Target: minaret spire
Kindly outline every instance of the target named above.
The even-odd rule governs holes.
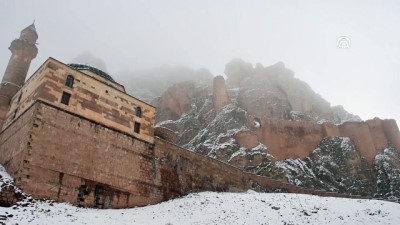
[[[38,35],[34,23],[27,27],[22,30],[19,38],[12,41],[9,49],[12,53],[1,83],[0,84],[0,129],[2,126],[6,118],[12,97],[15,95],[24,83],[28,72],[31,61],[33,59],[37,56],[38,50],[36,46],[36,42],[38,38]]]

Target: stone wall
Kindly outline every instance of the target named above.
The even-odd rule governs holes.
[[[317,124],[305,121],[292,121],[277,119],[266,119],[262,121],[261,128],[252,128],[252,136],[248,135],[241,135],[244,137],[235,137],[239,144],[243,147],[248,147],[250,140],[253,146],[259,141],[268,147],[268,151],[273,155],[276,160],[283,160],[289,158],[305,158],[317,147],[324,137],[340,136],[349,137],[354,143],[361,155],[369,161],[373,160],[377,153],[383,152],[384,149],[390,146],[396,147],[394,148],[400,151],[400,133],[395,120],[383,120],[377,118],[363,122],[347,122],[337,126],[329,123],[321,124]],[[254,134],[256,134],[258,139],[254,140]]]
[[[163,194],[163,201],[182,194],[200,191],[238,191],[251,189],[264,192],[283,192],[308,194],[324,196],[341,197],[361,197],[359,196],[351,196],[344,194],[312,190],[303,188],[277,180],[245,172],[235,167],[223,162],[186,150],[171,143],[166,142],[160,139],[155,139],[156,152],[155,153],[158,159],[157,166],[158,167],[157,174],[160,177],[161,185],[164,189]]]
[[[18,92],[13,99],[7,117],[7,121],[3,129],[11,123],[28,108],[38,100],[54,105],[65,110],[93,120],[97,122],[130,134],[138,138],[152,143],[154,137],[155,109],[154,107],[131,96],[119,89],[116,83],[113,87],[110,83],[111,81],[106,82],[100,77],[96,79],[91,76],[76,70],[54,59],[49,58],[24,85]],[[74,76],[74,83],[72,88],[66,86],[65,82],[68,75]],[[61,103],[63,92],[67,93],[71,95],[68,105]],[[140,123],[140,133],[134,132],[134,122]],[[141,108],[142,116],[137,116],[136,113],[137,106]]]
[[[33,116],[36,125],[32,126],[29,144],[30,148],[21,149],[26,153],[24,160],[24,170],[16,175],[12,174],[17,181],[17,185],[26,192],[31,194],[36,198],[47,198],[95,207],[110,207],[117,208],[153,204],[160,201],[158,192],[160,187],[155,186],[154,175],[154,150],[153,145],[139,140],[131,136],[124,134],[83,118],[55,108],[44,103],[37,102]],[[13,123],[6,131],[13,128]]]
[[[5,151],[4,147],[15,150],[12,154],[0,154],[0,159],[8,170],[15,170],[10,173],[15,179],[18,186],[24,191],[36,198],[48,198],[60,201],[66,201],[73,204],[104,208],[118,208],[149,205],[157,203],[189,192],[205,190],[225,191],[232,187],[246,187],[243,178],[243,172],[236,168],[218,161],[193,153],[160,139],[154,144],[147,143],[139,140],[134,137],[103,126],[43,102],[38,101],[18,119],[3,131],[5,140],[1,152]],[[14,139],[4,135],[19,129],[22,133],[16,133]],[[26,144],[21,147],[19,141],[24,135],[30,138],[20,142]],[[22,128],[25,121],[29,121],[30,126],[26,126],[25,133]],[[15,165],[23,164],[13,169],[14,165],[5,161],[16,161]]]
[[[34,125],[34,121],[36,109],[33,105],[23,114],[18,117],[7,129],[2,131],[0,135],[0,164],[7,168],[8,172],[15,178],[20,176],[20,175],[25,169],[26,158],[31,152],[31,144],[32,130]]]
[[[155,131],[154,133],[155,137],[158,137],[162,139],[172,143],[176,143],[177,139],[177,134],[173,131],[167,128],[163,127],[155,127]]]
[[[293,121],[274,119],[270,119],[262,121],[262,126],[254,131],[258,136],[260,142],[267,146],[269,151],[274,157],[277,160],[283,160],[289,158],[305,158],[315,149],[324,137],[324,133],[321,125],[303,121]]]
[[[389,143],[394,146],[397,150],[400,150],[400,132],[397,124],[395,120],[393,119],[382,120],[382,126],[386,137]]]
[[[173,190],[173,192],[167,191],[165,193],[164,199],[167,199],[175,193],[179,195],[198,191],[227,191],[232,187],[244,189],[248,186],[248,178],[244,175],[245,173],[239,169],[223,162],[209,158],[204,156],[187,150],[168,142],[166,142],[160,139],[155,139],[155,154],[158,160],[157,164],[159,180],[162,186],[168,190]]]
[[[104,126],[43,102],[38,101],[2,132],[3,143],[0,156],[0,160],[10,172],[17,184],[22,190],[36,198],[47,198],[91,207],[108,208],[121,208],[153,204],[189,193],[200,191],[222,191],[255,189],[262,191],[282,191],[306,193],[319,193],[301,188],[285,183],[247,173],[226,163],[189,151],[164,140],[156,138],[154,144],[141,141],[132,136]],[[7,149],[11,149],[14,153],[7,153]]]

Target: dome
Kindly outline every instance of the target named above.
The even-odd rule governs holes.
[[[99,69],[89,65],[85,64],[69,63],[71,64],[66,64],[69,66],[77,70],[87,70],[100,76],[110,81],[115,82],[113,78],[107,73]]]

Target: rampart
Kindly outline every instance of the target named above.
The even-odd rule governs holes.
[[[36,198],[48,198],[60,201],[72,202],[72,204],[103,208],[121,208],[153,204],[188,193],[202,191],[222,191],[256,189],[262,191],[279,191],[325,195],[342,196],[336,193],[327,193],[303,189],[286,183],[247,173],[226,163],[186,150],[162,139],[156,138],[154,144],[141,141],[132,136],[101,125],[72,113],[55,107],[39,100],[22,114],[1,133],[2,143],[0,151],[7,153],[0,156],[0,161],[10,172],[21,189]]]
[[[329,123],[317,124],[305,121],[292,121],[277,119],[263,119],[261,128],[253,129],[252,133],[257,135],[257,140],[252,142],[253,146],[258,141],[267,146],[270,153],[274,156],[276,160],[283,160],[289,158],[305,158],[317,147],[324,137],[340,136],[349,137],[354,143],[356,148],[364,158],[369,161],[373,160],[377,153],[383,152],[384,149],[390,146],[396,147],[394,148],[400,151],[400,133],[395,120],[383,120],[377,118],[363,122],[346,122],[337,126]],[[240,145],[240,140],[236,138]]]
[[[275,158],[277,160],[283,160],[289,158],[305,158],[315,149],[324,137],[323,130],[321,125],[311,123],[303,121],[292,121],[276,119],[271,119],[269,120],[263,120],[261,129],[255,131],[259,138],[260,142],[267,146],[270,152]]]
[[[173,131],[167,128],[163,127],[155,127],[154,132],[154,136],[155,136],[168,141],[172,143],[176,143],[177,139],[177,134]]]

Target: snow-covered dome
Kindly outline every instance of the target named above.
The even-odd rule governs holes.
[[[100,76],[108,80],[115,82],[113,78],[107,73],[101,70],[90,65],[84,64],[71,63],[67,65],[77,70],[87,70]]]

